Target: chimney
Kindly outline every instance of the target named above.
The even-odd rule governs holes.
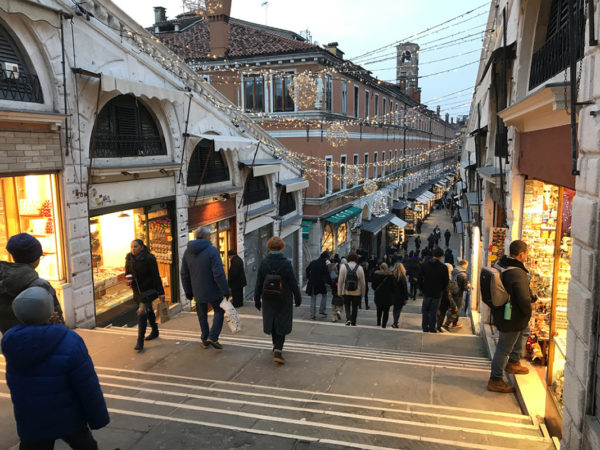
[[[228,50],[229,44],[229,23],[231,7],[231,0],[206,0],[206,7],[207,7],[210,38],[210,54],[216,58],[224,58]]]
[[[325,47],[328,51],[337,57],[341,59],[343,59],[344,52],[339,49],[338,46],[338,42],[330,42],[332,43],[328,43]]]
[[[421,90],[418,88],[413,87],[415,86],[409,86],[408,89],[408,93],[407,93],[409,97],[418,103],[421,103]]]
[[[445,122],[448,123],[449,121],[449,113],[446,113],[445,116]]]
[[[452,121],[449,123],[454,124],[454,118],[453,116],[450,120]]]
[[[157,6],[159,7],[154,7],[155,24],[161,23],[166,21],[166,8],[161,6]]]
[[[441,115],[441,106],[439,105],[437,105],[436,109],[436,113],[437,117],[440,117]]]

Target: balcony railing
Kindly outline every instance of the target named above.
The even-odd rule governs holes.
[[[43,103],[43,96],[41,86],[37,75],[21,72],[19,73],[0,69],[0,100],[6,100],[24,102]]]
[[[92,151],[92,157],[99,158],[136,157],[163,155],[167,154],[166,150],[160,137],[138,137],[106,135],[96,134],[94,144]]]
[[[569,67],[569,52],[570,50],[569,27],[564,27],[559,30],[551,37],[534,53],[532,58],[529,88],[530,90],[558,74],[562,71]],[[583,57],[584,47],[584,38],[585,34],[583,17],[578,17],[575,22],[581,25],[576,27],[576,34],[575,49],[577,61]]]

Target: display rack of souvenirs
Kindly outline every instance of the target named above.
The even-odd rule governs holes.
[[[490,265],[494,264],[506,253],[504,251],[507,232],[507,228],[495,227],[490,230],[490,244],[488,250],[488,260]]]
[[[170,218],[162,218],[160,219],[154,219],[148,222],[149,242],[149,246],[152,252],[155,256],[158,262],[170,264],[172,261],[172,246],[171,223]]]

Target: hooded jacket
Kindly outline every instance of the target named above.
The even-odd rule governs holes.
[[[217,248],[213,246],[209,240],[203,238],[188,242],[186,251],[183,256],[181,271],[181,280],[187,300],[195,299],[197,303],[208,303],[219,301],[230,293],[222,262]]]
[[[500,332],[512,332],[524,330],[528,326],[532,313],[532,298],[530,293],[529,284],[528,272],[523,263],[513,258],[503,256],[498,263],[502,268],[512,267],[516,267],[521,270],[508,270],[503,273],[501,279],[506,290],[510,296],[510,300],[512,307],[511,320],[504,320],[504,307],[493,308],[492,313],[493,321]]]
[[[13,263],[2,261],[0,264],[0,330],[3,334],[12,327],[20,323],[14,315],[12,308],[12,302],[17,295],[24,290],[29,287],[37,286],[45,289],[53,296],[54,306],[54,311],[57,312],[62,320],[62,311],[54,289],[46,280],[40,279],[36,271],[29,264]]]
[[[460,291],[460,297],[465,292],[470,290],[470,284],[468,280],[468,276],[465,267],[458,265],[453,270],[451,279],[455,281]]]
[[[110,420],[105,402],[93,364],[83,341],[79,335],[62,325],[48,325],[34,326],[16,325],[3,336],[1,344],[3,353],[6,359],[6,379],[11,393],[18,434],[21,440],[31,441],[56,439],[70,435],[87,425],[93,429],[98,429],[108,424]]]

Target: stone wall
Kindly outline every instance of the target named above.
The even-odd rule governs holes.
[[[20,130],[10,131],[0,130],[0,174],[40,171],[57,171],[62,169],[62,158],[60,148],[60,138],[58,132],[38,132],[30,130]]]

